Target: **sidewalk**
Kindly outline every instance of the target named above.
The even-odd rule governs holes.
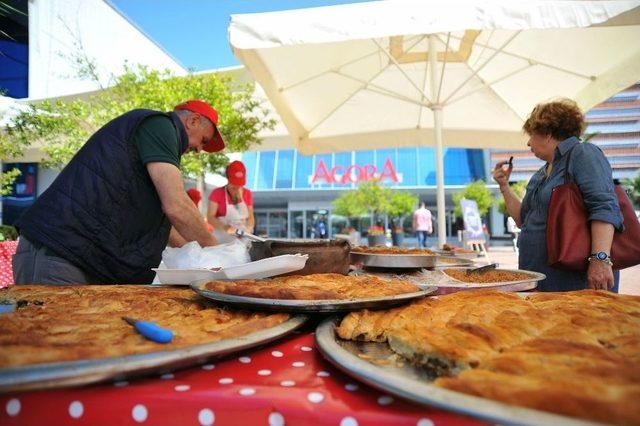
[[[517,255],[514,251],[512,246],[499,246],[493,245],[487,250],[491,261],[492,262],[498,263],[501,268],[510,268],[517,269],[518,265]],[[640,295],[640,264],[634,267],[625,269],[621,271],[620,276],[619,292],[623,294]],[[478,258],[478,262],[483,263],[486,262],[482,257]]]

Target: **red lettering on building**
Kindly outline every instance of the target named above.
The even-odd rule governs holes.
[[[324,160],[320,160],[317,165],[313,175],[309,178],[309,183],[314,184],[346,184],[373,181],[381,182],[385,180],[390,180],[395,183],[401,182],[402,175],[397,173],[390,158],[388,156],[379,174],[376,166],[369,164],[361,166],[359,165],[351,165],[345,169],[344,166],[338,165],[329,170]]]

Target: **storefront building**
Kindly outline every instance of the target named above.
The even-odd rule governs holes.
[[[248,170],[247,187],[254,191],[256,233],[273,237],[302,238],[330,237],[341,232],[349,225],[365,233],[372,220],[366,217],[349,224],[346,218],[333,213],[332,203],[343,191],[355,188],[358,183],[374,179],[388,188],[412,192],[425,202],[435,217],[436,201],[435,152],[433,148],[415,147],[355,151],[307,156],[301,154],[294,150],[280,150],[243,153],[242,159]],[[486,179],[486,163],[488,159],[483,149],[445,149],[444,165],[445,173],[448,235],[455,235],[451,195],[473,180]],[[412,232],[410,215],[404,219],[403,224],[407,232]]]

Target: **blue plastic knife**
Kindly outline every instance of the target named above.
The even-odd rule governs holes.
[[[122,317],[122,319],[131,325],[135,328],[137,332],[147,339],[159,343],[167,343],[171,342],[173,337],[173,333],[171,330],[163,329],[153,322],[136,320],[132,318],[128,317]]]

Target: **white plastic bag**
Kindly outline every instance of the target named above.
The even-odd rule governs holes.
[[[203,248],[195,241],[190,242],[179,248],[175,248],[167,247],[162,254],[162,259],[167,269],[194,269],[203,268],[207,269],[216,268],[222,268],[250,262],[250,259],[247,246],[243,242],[236,240],[226,244],[222,244]]]

